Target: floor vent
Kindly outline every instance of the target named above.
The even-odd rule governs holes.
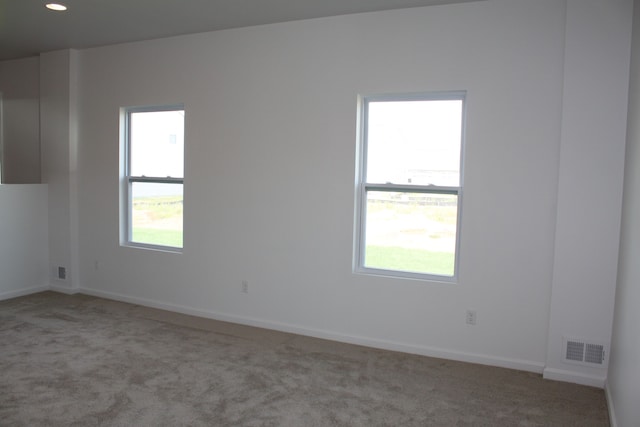
[[[583,340],[564,338],[564,360],[570,362],[591,365],[603,365],[605,360],[605,346],[601,344],[590,343]]]

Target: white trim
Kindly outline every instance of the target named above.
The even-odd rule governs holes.
[[[159,301],[81,287],[80,292],[84,294],[135,304],[190,315],[222,321],[291,333],[352,344],[387,350],[458,361],[499,367],[542,374],[544,367],[542,363],[526,360],[506,358],[417,345],[343,334],[330,331],[301,327],[290,324],[227,314],[214,311],[198,309],[180,305],[161,302]]]
[[[72,295],[76,294],[80,292],[80,289],[76,287],[61,286],[59,285],[51,284],[48,290],[51,290],[56,292],[63,293],[68,295]]]
[[[608,381],[606,381],[604,386],[606,400],[610,423],[611,427],[616,427],[618,426],[615,414],[615,408]]]
[[[50,290],[50,286],[46,285],[42,286],[39,286],[23,289],[11,291],[8,291],[0,293],[0,301],[28,295]]]
[[[600,388],[604,388],[606,378],[601,376],[585,374],[583,373],[567,370],[550,368],[544,368],[543,375],[543,379],[555,380]]]
[[[4,118],[3,111],[3,94],[0,90],[0,185],[2,185],[4,181],[4,177],[3,173],[4,167],[3,155],[4,149],[3,150],[4,142],[4,127],[3,122],[4,124],[3,116]]]

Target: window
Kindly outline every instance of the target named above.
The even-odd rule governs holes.
[[[176,106],[128,108],[124,110],[124,177],[123,181],[125,206],[124,217],[124,229],[125,245],[174,250],[183,248],[183,189],[184,167],[184,107]]]
[[[356,272],[450,281],[454,281],[457,275],[462,177],[463,130],[465,103],[465,92],[440,93],[405,95],[391,95],[364,97],[361,101],[360,160],[357,214]]]
[[[3,155],[4,151],[3,134],[4,136],[3,123],[4,119],[3,108],[3,96],[1,91],[0,93],[0,184],[4,183],[3,167],[4,163]]]

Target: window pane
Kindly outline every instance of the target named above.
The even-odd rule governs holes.
[[[131,186],[132,194],[131,231],[131,242],[183,248],[183,184],[149,183],[132,182]]]
[[[170,111],[132,112],[130,118],[130,175],[135,176],[184,178],[184,110]]]
[[[454,273],[456,246],[457,212],[457,195],[447,195],[427,193],[412,193],[367,191],[365,245],[364,267],[372,268],[439,275],[452,277]]]
[[[383,183],[423,185],[460,186],[460,159],[463,100],[429,100],[427,101],[384,101],[368,102],[367,154],[367,173],[366,182],[371,183]]]

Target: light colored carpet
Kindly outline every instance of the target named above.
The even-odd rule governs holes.
[[[0,426],[376,426],[609,426],[603,390],[540,379],[540,375],[385,351],[203,319],[81,295],[71,296],[47,292],[0,302]]]

